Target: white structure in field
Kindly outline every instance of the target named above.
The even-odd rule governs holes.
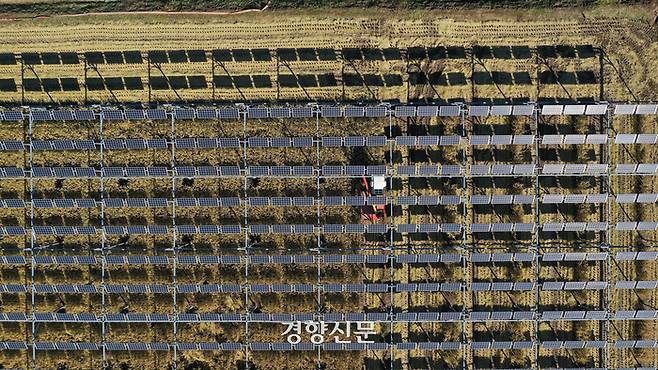
[[[373,195],[378,196],[384,195],[384,192],[386,188],[386,180],[385,176],[373,176],[371,182],[371,186],[373,193]]]

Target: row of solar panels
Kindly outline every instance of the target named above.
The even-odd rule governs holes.
[[[134,343],[107,342],[103,343],[77,342],[36,342],[32,344],[28,342],[0,342],[0,350],[26,350],[31,348],[35,350],[62,351],[97,351],[101,350],[112,351],[171,351],[174,347],[179,351],[242,351],[248,349],[254,351],[315,351],[319,349],[327,351],[352,351],[375,350],[418,350],[422,351],[453,350],[463,349],[464,344],[460,342],[419,342],[383,343],[325,343],[316,345],[312,343],[301,343],[293,344],[285,342],[279,343],[253,342],[247,344],[239,343],[229,343],[207,342],[195,343],[185,342],[167,343],[163,342],[149,343],[142,342]],[[538,346],[543,349],[551,350],[568,349],[603,349],[608,347],[608,343],[604,341],[575,341],[544,341],[540,342],[524,341],[504,341],[484,342],[478,341],[470,342],[470,348],[475,351],[482,350],[518,350],[533,349]],[[613,343],[615,349],[638,348],[654,348],[658,347],[655,340],[618,340]],[[656,368],[635,368],[634,370],[647,370]],[[579,370],[600,370],[588,368]],[[625,368],[620,370],[632,370]]]
[[[95,227],[91,226],[35,226],[31,229],[35,235],[56,235],[60,236],[75,235],[91,235],[103,232],[107,235],[166,235],[175,230],[178,234],[190,235],[197,234],[241,234],[245,232],[251,234],[313,234],[317,233],[332,234],[342,233],[355,234],[379,234],[391,231],[402,233],[461,233],[463,224],[449,223],[441,224],[399,224],[395,225],[387,224],[328,224],[317,226],[313,224],[254,224],[243,227],[239,225],[179,225],[172,227],[165,225],[143,225]],[[604,231],[610,228],[606,222],[549,222],[541,225],[541,231],[546,232],[591,232]],[[537,224],[532,223],[475,223],[469,225],[471,233],[505,233],[518,232],[531,233],[535,232]],[[613,228],[618,231],[653,231],[658,230],[658,222],[648,221],[632,222],[617,222]],[[0,226],[0,235],[27,235],[30,229],[20,226]]]
[[[324,106],[314,107],[308,106],[286,107],[252,107],[240,108],[236,107],[191,109],[174,107],[171,114],[180,119],[237,119],[242,112],[251,118],[309,118],[317,114],[323,117],[384,117],[388,115],[399,117],[429,117],[436,116],[453,117],[460,116],[463,106],[466,114],[476,117],[489,116],[529,116],[534,114],[536,105],[531,103],[520,105],[464,105],[460,104],[443,106],[397,106],[390,108],[386,106]],[[87,110],[49,110],[33,109],[24,113],[32,116],[32,120],[94,120],[97,112],[109,120],[120,120],[167,119],[167,109],[128,109],[124,110],[104,109],[99,111]],[[657,114],[658,104],[614,104],[601,103],[597,104],[553,105],[541,105],[539,111],[540,115],[605,115],[612,106],[614,115],[638,115]],[[9,120],[23,120],[24,111],[0,111],[0,119]]]
[[[175,289],[178,293],[240,293],[247,291],[254,293],[311,293],[320,291],[328,293],[384,293],[389,291],[406,292],[454,292],[462,290],[463,284],[456,282],[441,283],[399,284],[395,285],[381,284],[276,284],[204,284],[200,285],[190,284],[178,284]],[[125,293],[138,294],[152,293],[157,294],[173,293],[174,287],[166,284],[128,284],[80,285],[70,284],[48,285],[35,284],[35,286],[14,284],[0,284],[0,293],[25,293],[32,290],[36,293],[96,293],[121,294]],[[532,284],[530,288],[508,289],[511,290],[531,290]],[[489,290],[493,289],[479,289],[476,291]]]
[[[0,167],[0,178],[29,178],[30,171],[33,178],[93,178],[98,177],[121,178],[188,177],[235,177],[239,176],[258,177],[310,177],[321,176],[325,177],[338,176],[347,177],[373,175],[406,177],[426,177],[461,176],[465,173],[464,168],[458,165],[400,165],[393,167],[382,165],[342,165],[325,165],[320,168],[309,166],[248,166],[242,170],[239,166],[203,166],[199,167],[185,166],[174,167],[172,171],[167,167],[104,167],[100,170],[92,167],[34,167],[30,170],[16,167]],[[532,176],[538,173],[534,164],[499,164],[489,165],[475,164],[470,166],[470,176]],[[541,173],[546,176],[575,176],[579,175],[592,176],[605,176],[608,171],[608,164],[544,164]],[[658,164],[618,164],[615,174],[622,175],[630,174],[647,175],[658,173]]]
[[[620,310],[615,312],[601,311],[514,311],[454,312],[411,312],[387,313],[383,312],[355,313],[252,313],[248,314],[240,313],[180,313],[176,314],[154,313],[108,313],[104,314],[84,313],[63,313],[35,312],[31,314],[20,312],[0,312],[0,322],[102,322],[243,322],[247,321],[258,322],[281,322],[318,320],[327,322],[362,321],[387,322],[457,322],[465,321],[476,322],[499,321],[580,321],[629,320],[655,320],[658,316],[658,310]]]
[[[326,343],[315,345],[311,343],[301,343],[293,344],[285,342],[279,343],[252,342],[247,344],[208,342],[195,343],[185,342],[167,343],[163,342],[149,343],[142,342],[136,343],[107,342],[103,343],[77,342],[36,342],[32,344],[28,342],[0,342],[0,350],[26,350],[31,348],[35,350],[62,351],[97,351],[105,349],[107,351],[171,351],[174,347],[179,351],[243,351],[247,349],[254,351],[315,351],[319,349],[327,351],[352,351],[375,350],[418,350],[422,351],[453,350],[463,349],[464,344],[460,342],[422,342],[382,343]],[[538,346],[543,349],[551,350],[568,349],[603,349],[608,347],[608,343],[604,341],[545,341],[541,342],[523,341],[503,341],[485,342],[470,342],[470,348],[475,351],[482,350],[516,350],[533,349]],[[618,340],[613,343],[614,348],[618,349],[637,348],[654,348],[658,347],[655,340]],[[655,368],[622,368],[616,370],[655,370]],[[604,370],[591,368],[583,369],[570,368],[569,370]]]
[[[418,196],[399,196],[395,197],[377,196],[329,196],[321,197],[317,203],[315,197],[251,197],[245,198],[233,197],[211,198],[177,198],[171,201],[166,198],[109,198],[98,200],[88,198],[78,199],[61,198],[51,199],[34,199],[30,202],[22,199],[0,199],[0,208],[29,208],[31,203],[36,209],[47,208],[95,208],[102,205],[108,208],[161,208],[170,207],[173,203],[177,207],[226,207],[249,206],[253,207],[264,206],[282,207],[287,206],[356,206],[393,204],[402,205],[454,205],[462,203],[462,197],[457,195],[422,195]],[[545,194],[540,198],[542,204],[593,204],[606,203],[608,199],[608,194]],[[535,195],[470,195],[470,203],[474,205],[499,204],[533,204],[535,200]],[[617,203],[658,203],[658,193],[631,193],[629,194],[618,194],[613,197]]]
[[[603,290],[608,287],[608,283],[604,281],[552,281],[539,283],[529,282],[471,282],[470,287],[459,282],[427,283],[400,283],[392,285],[381,283],[355,284],[265,284],[205,284],[201,285],[187,284],[178,284],[175,289],[179,293],[240,293],[244,291],[255,293],[309,293],[322,291],[328,293],[375,293],[398,292],[446,292],[469,291],[475,292],[496,291],[533,291],[537,288],[541,291],[568,291]],[[130,284],[80,285],[70,284],[48,285],[35,284],[33,288],[35,293],[99,293],[103,291],[109,294],[120,294],[124,293],[141,294],[151,293],[160,294],[167,294],[173,292],[174,287],[166,284]],[[613,284],[613,289],[655,290],[658,286],[658,281],[618,281]],[[0,293],[25,293],[32,290],[30,285],[8,284],[0,284]]]
[[[107,150],[113,150],[166,149],[172,142],[176,148],[183,149],[238,148],[242,146],[256,148],[280,148],[293,147],[304,148],[313,147],[317,143],[324,147],[379,147],[384,146],[390,141],[399,146],[444,146],[459,145],[462,137],[454,135],[450,136],[398,136],[389,141],[385,136],[367,136],[321,137],[317,139],[310,137],[250,137],[245,140],[237,137],[213,138],[178,138],[172,141],[163,138],[153,139],[130,138],[126,139],[106,139],[102,141],[86,140],[35,140],[31,142],[32,149],[36,151],[47,150],[94,150],[102,147]],[[473,135],[467,138],[470,145],[534,145],[535,136],[531,135]],[[608,136],[604,134],[568,134],[566,135],[545,135],[540,137],[540,143],[545,144],[605,144],[608,140]],[[658,139],[658,134],[618,134],[615,138],[615,144],[655,144]],[[30,144],[15,140],[0,140],[0,150],[11,151],[23,150]]]
[[[0,350],[26,350],[31,348],[35,350],[60,351],[98,351],[102,350],[111,351],[169,351],[175,348],[179,351],[243,351],[247,348],[252,351],[315,351],[319,349],[327,351],[351,351],[380,350],[384,351],[392,349],[405,350],[435,351],[440,350],[459,350],[463,348],[464,344],[460,342],[414,342],[388,343],[333,343],[329,342],[316,345],[312,343],[301,343],[293,344],[285,342],[278,343],[252,342],[247,344],[235,343],[204,342],[200,343],[181,342],[171,343],[160,342],[150,343],[145,342],[133,343],[111,342],[100,343],[80,342],[36,342],[32,344],[28,342],[0,342]],[[551,350],[568,349],[603,349],[608,347],[608,343],[604,341],[545,341],[541,342],[523,341],[502,341],[486,342],[476,341],[470,343],[470,348],[475,351],[484,350],[530,350],[538,346],[543,349]],[[613,346],[618,349],[631,348],[654,348],[658,347],[655,340],[639,340],[627,341],[614,341]],[[591,368],[576,370],[599,370]],[[640,370],[648,370],[651,368],[643,368]],[[620,370],[631,370],[625,368]]]
[[[387,264],[391,262],[408,264],[443,263],[460,263],[464,257],[473,263],[491,263],[532,262],[536,259],[546,262],[562,262],[607,261],[609,254],[605,252],[568,252],[564,253],[548,252],[541,254],[517,252],[515,253],[471,253],[463,255],[458,253],[448,253],[386,254],[370,255],[352,254],[338,255],[334,254],[316,255],[248,255],[244,256],[236,255],[179,255],[175,258],[178,265],[213,264],[241,264],[247,262],[253,264],[313,264],[317,263],[336,264]],[[80,264],[84,265],[101,264],[102,257],[91,256],[59,255],[52,256],[42,255],[33,256],[32,260],[19,255],[0,256],[0,264],[24,264],[33,262],[37,264]],[[174,257],[163,256],[129,255],[107,255],[104,262],[109,265],[118,264],[136,265],[149,264],[173,264]],[[658,259],[658,251],[644,251],[642,252],[619,252],[609,255],[617,261],[652,261]]]

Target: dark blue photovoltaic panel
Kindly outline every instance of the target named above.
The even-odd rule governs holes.
[[[146,117],[152,120],[163,120],[167,118],[166,113],[164,109],[148,109],[144,112],[146,113]]]
[[[102,112],[104,120],[123,120],[124,116],[123,111],[117,110],[103,110]]]
[[[198,109],[197,112],[197,118],[202,119],[217,119],[217,110],[215,109]]]
[[[239,117],[239,110],[236,108],[220,108],[218,111],[218,117],[221,119],[238,119]]]
[[[52,120],[52,115],[50,111],[43,110],[40,110],[36,111],[31,111],[31,113],[33,120],[38,121],[47,121]]]
[[[4,116],[4,120],[11,121],[19,121],[24,119],[24,116],[22,112],[18,111],[6,111],[2,112]]]
[[[174,114],[177,120],[178,119],[184,119],[191,120],[195,118],[195,110],[193,109],[182,109],[178,108],[174,110]]]
[[[95,116],[94,111],[90,110],[76,110],[74,114],[75,114],[75,119],[78,120],[95,120]]]
[[[59,120],[66,121],[73,120],[75,119],[73,111],[65,110],[56,110],[52,112],[53,119],[55,120]]]

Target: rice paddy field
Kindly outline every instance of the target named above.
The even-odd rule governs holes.
[[[655,177],[619,171],[620,165],[656,163],[657,107],[647,102],[656,98],[657,30],[646,17],[649,7],[627,6],[572,10],[422,11],[279,11],[229,16],[101,15],[0,21],[0,252],[0,369],[428,369],[657,368],[656,292],[657,225]],[[301,344],[287,346],[285,331],[291,315],[303,322],[345,323],[358,332],[362,322],[373,322],[365,343],[339,344],[328,333],[323,344],[311,344],[310,331],[302,332]],[[547,169],[556,164],[607,166],[603,172],[554,175]],[[531,173],[494,176],[481,170],[488,166],[533,165]],[[383,199],[363,193],[380,172],[387,182]],[[43,107],[75,112],[67,118],[40,119]],[[495,113],[491,105],[532,108],[526,114]],[[645,101],[622,115],[624,101]],[[382,218],[366,218],[381,204]],[[195,107],[196,115],[182,114],[185,107]],[[628,143],[625,134],[644,134]],[[93,110],[88,119],[75,110]],[[626,231],[627,222],[643,222]],[[329,114],[338,105],[339,118]],[[407,115],[400,107],[414,106]],[[621,200],[631,193],[636,201]]]

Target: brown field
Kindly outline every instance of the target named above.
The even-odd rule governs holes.
[[[581,10],[471,11],[401,11],[391,14],[383,10],[360,10],[356,17],[350,10],[335,10],[319,13],[311,11],[276,11],[236,16],[171,15],[99,15],[76,17],[56,16],[44,19],[4,21],[0,26],[3,37],[0,52],[16,53],[45,52],[78,52],[80,56],[77,64],[36,64],[27,60],[0,66],[0,78],[14,80],[16,91],[0,91],[0,101],[41,103],[126,102],[255,101],[359,100],[380,101],[454,100],[479,101],[564,99],[577,100],[649,100],[655,97],[656,30],[645,17],[652,11],[648,6],[596,7]],[[97,51],[141,51],[143,60],[138,64],[113,64],[86,62],[82,53]],[[205,50],[205,61],[177,63],[147,62],[148,50]],[[48,79],[53,78],[77,78],[78,90],[33,91],[23,79]],[[206,80],[203,86],[163,89],[149,84],[149,77],[168,78],[174,83],[175,76],[198,76]],[[281,48],[316,48],[333,49],[333,56],[289,61],[275,50]],[[270,87],[227,87],[213,77],[223,78],[249,75],[267,75],[271,82]],[[101,90],[85,86],[100,77],[140,77],[143,86],[136,90],[123,85]],[[265,49],[266,59],[255,59],[249,54],[227,61],[213,60],[212,49]],[[289,76],[333,75],[337,83],[328,85],[288,85]],[[417,47],[448,47],[447,54],[422,58],[412,48]],[[365,59],[352,59],[343,48],[369,48],[385,55],[366,55]],[[537,46],[558,46],[558,54],[538,52]],[[399,76],[399,82],[376,82],[382,76]],[[354,76],[365,76],[366,85],[350,83]],[[557,82],[542,78],[547,72],[560,75]],[[430,77],[430,83],[417,82],[418,75]],[[478,46],[494,48],[477,51]],[[591,45],[594,49],[582,49],[583,45]]]
[[[0,22],[0,53],[118,51],[204,49],[208,58],[212,49],[269,49],[270,61],[172,63],[100,64],[94,69],[81,64],[38,64],[22,70],[33,78],[76,78],[83,89],[76,91],[22,92],[21,63],[0,65],[0,79],[18,80],[17,91],[0,91],[0,101],[7,103],[49,103],[321,101],[437,101],[654,100],[658,77],[656,30],[644,17],[647,6],[564,10],[440,12],[331,11],[322,13],[281,11],[226,17],[194,16],[104,16],[66,17]],[[368,313],[594,310],[653,309],[657,296],[654,290],[518,291],[468,291],[474,282],[510,282],[658,280],[656,261],[628,261],[471,263],[472,252],[596,252],[600,243],[632,248],[655,249],[656,232],[616,232],[604,233],[530,233],[523,235],[458,233],[378,234],[148,235],[36,236],[2,236],[2,255],[34,255],[25,247],[39,247],[39,255],[126,255],[169,256],[168,264],[34,265],[0,265],[1,284],[164,284],[172,287],[184,284],[352,284],[463,283],[466,292],[308,292],[282,293],[246,291],[231,293],[86,293],[0,293],[0,312],[133,313]],[[657,350],[581,349],[475,350],[470,342],[656,339],[654,321],[554,321],[378,322],[375,342],[462,342],[466,346],[455,350],[269,351],[107,351],[108,368],[135,369],[187,368],[266,369],[356,369],[532,368],[547,367],[633,367],[656,365]],[[0,166],[103,166],[342,165],[410,164],[567,163],[657,163],[658,152],[652,145],[605,145],[470,146],[463,137],[460,145],[428,147],[354,147],[264,148],[176,149],[83,151],[35,151],[31,161],[26,151],[0,152]],[[174,128],[168,120],[92,122],[37,122],[33,128],[33,140],[114,138],[279,137],[453,135],[609,133],[602,119],[587,117],[543,117],[537,122],[529,117],[346,119],[177,121]],[[459,178],[395,178],[388,195],[459,195],[466,204],[434,206],[395,206],[383,222],[393,224],[427,223],[608,222],[658,220],[655,204],[604,204],[479,206],[470,204],[471,195],[547,194],[658,193],[652,177],[559,178]],[[357,195],[360,179],[264,178],[164,178],[152,179],[0,180],[0,199],[46,198],[102,198],[304,197]],[[359,206],[259,206],[242,204],[230,207],[134,207],[78,209],[0,209],[0,226],[54,225],[58,226],[145,225],[361,224]],[[39,323],[33,331],[30,323],[0,323],[0,340],[33,342],[228,343],[282,342],[280,323],[106,323]],[[0,368],[102,368],[101,351],[38,351],[34,359],[31,350],[0,351]],[[210,85],[203,89],[161,90],[85,90],[88,76],[147,77],[151,74],[204,76]],[[457,253],[466,259],[455,263],[331,263],[321,259],[329,254],[375,254]],[[225,89],[212,85],[213,77],[228,73],[232,75],[271,75],[271,88]],[[281,62],[277,48],[326,48],[339,52],[334,60]],[[611,133],[655,133],[658,126],[655,116],[613,118]],[[338,77],[335,87],[284,87],[282,75],[332,74]],[[539,45],[593,45],[595,56],[559,56],[540,59]],[[249,244],[249,255],[313,255],[313,263],[284,265],[247,262],[244,246]],[[401,58],[350,60],[342,54],[343,48],[397,49]],[[529,57],[476,57],[476,45],[527,47]],[[347,74],[402,75],[401,84],[348,86]],[[173,264],[173,256],[218,255],[242,256],[237,264]],[[414,46],[449,46],[464,56],[413,59]],[[1,123],[0,140],[27,140],[27,123]],[[546,71],[561,71],[580,80],[553,84],[539,78]],[[428,75],[443,72],[448,80],[415,85],[419,70]],[[501,78],[489,83],[481,73],[494,71]],[[577,72],[593,72],[594,80],[584,81]]]

